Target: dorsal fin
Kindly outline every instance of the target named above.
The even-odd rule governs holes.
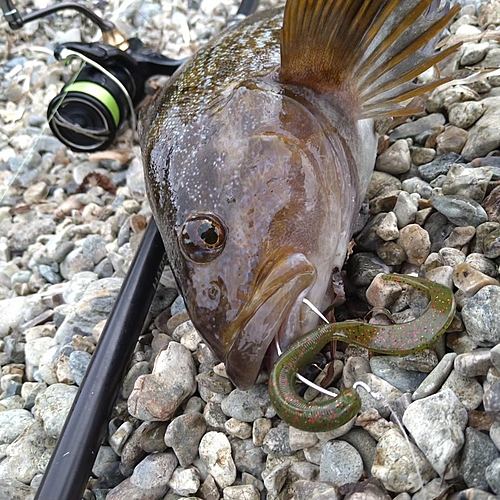
[[[447,78],[420,87],[410,82],[419,74],[443,60],[456,50],[460,43],[439,53],[429,50],[429,46],[460,9],[459,4],[449,9],[449,2],[439,11],[440,0],[288,0],[285,9],[281,42],[281,81],[311,88],[320,92],[347,92],[354,104],[358,106],[361,118],[403,115],[415,112],[401,107],[399,103],[444,83]]]

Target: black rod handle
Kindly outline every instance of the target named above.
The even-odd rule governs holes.
[[[130,267],[76,397],[34,500],[81,500],[98,450],[105,434],[108,419],[113,407],[124,374],[145,321],[158,284],[165,261],[164,247],[155,222],[151,218],[136,255]]]

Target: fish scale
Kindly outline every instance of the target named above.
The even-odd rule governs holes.
[[[415,111],[400,105],[403,100],[439,85],[439,81],[418,88],[412,81],[419,73],[442,60],[458,47],[435,54],[428,45],[456,13],[459,6],[435,12],[439,0],[288,0],[284,8],[260,13],[232,27],[204,47],[173,76],[141,117],[140,135],[148,197],[166,249],[167,256],[192,321],[217,357],[226,364],[227,374],[239,389],[252,387],[266,358],[270,366],[276,360],[275,337],[284,348],[317,325],[317,317],[301,304],[303,298],[327,308],[334,294],[332,276],[343,267],[354,226],[374,168],[378,137],[374,127],[374,118],[409,114]]]

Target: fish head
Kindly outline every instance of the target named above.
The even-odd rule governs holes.
[[[225,363],[228,375],[238,388],[249,388],[255,383],[267,351],[275,349],[273,339],[277,340],[282,349],[317,324],[317,317],[302,304],[305,297],[320,305],[327,291],[333,266],[343,264],[345,249],[338,250],[337,241],[343,237],[339,212],[334,203],[340,203],[341,182],[324,167],[324,160],[333,160],[330,143],[317,119],[300,103],[276,89],[242,83],[209,109],[188,121],[176,119],[171,107],[167,118],[157,112],[148,127],[156,131],[142,140],[148,191],[153,212],[164,241],[169,261],[193,323],[219,359]]]

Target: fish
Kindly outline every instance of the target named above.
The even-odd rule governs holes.
[[[152,213],[161,234],[168,260],[194,326],[224,366],[235,387],[246,390],[254,385],[261,370],[277,359],[276,342],[283,349],[317,325],[317,316],[302,304],[304,298],[325,307],[333,300],[332,278],[343,266],[356,221],[375,165],[378,139],[375,120],[415,113],[404,102],[439,85],[446,79],[419,85],[413,81],[424,71],[439,64],[457,50],[458,44],[439,52],[432,50],[433,43],[460,8],[432,0],[288,0],[284,7],[260,12],[229,28],[203,47],[173,75],[140,117],[139,133],[147,191]]]

